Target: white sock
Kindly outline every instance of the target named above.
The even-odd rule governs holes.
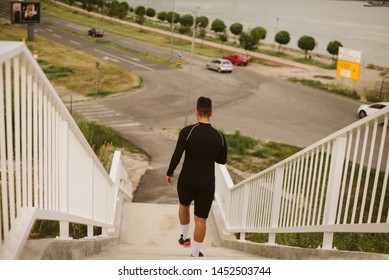
[[[184,224],[186,225],[181,225],[182,229],[183,239],[185,240],[189,238],[190,236],[189,234],[190,224]]]
[[[191,244],[193,249],[192,254],[193,257],[198,257],[199,255],[199,253],[203,243],[198,242],[194,241]]]

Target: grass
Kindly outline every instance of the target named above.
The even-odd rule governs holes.
[[[389,234],[385,233],[334,233],[334,237],[333,246],[339,250],[355,251],[376,253],[385,254],[389,254]],[[276,244],[283,245],[305,248],[317,248],[322,246],[323,233],[281,233],[276,235]],[[267,243],[268,234],[246,234],[246,239],[253,242],[262,243]]]
[[[324,84],[319,81],[306,79],[292,78],[288,78],[288,82],[289,81],[307,86],[313,88],[333,93],[347,97],[358,100],[360,99],[360,97],[356,92],[352,91],[332,85],[333,84]]]
[[[109,172],[111,165],[114,151],[120,149],[140,155],[146,160],[150,158],[144,151],[137,147],[127,140],[117,131],[109,127],[92,121],[88,121],[75,117],[75,119],[80,129],[90,145],[100,160],[107,172]],[[34,224],[29,237],[31,239],[53,238],[59,235],[59,221],[37,220]],[[69,235],[75,239],[84,238],[87,234],[87,226],[80,224],[70,223]],[[101,227],[94,227],[94,234],[96,235],[101,234]],[[1,197],[1,191],[0,193],[0,199]]]
[[[263,141],[243,135],[238,130],[233,134],[225,134],[228,145],[228,164],[233,167],[239,170],[250,173],[257,173],[288,157],[301,150],[302,148],[291,145],[279,143],[271,141]]]
[[[64,86],[70,90],[85,95],[96,91],[96,62],[100,63],[99,76],[99,88],[107,94],[104,95],[109,95],[122,92],[129,92],[140,87],[143,83],[141,77],[120,67],[88,55],[80,50],[69,48],[46,39],[36,34],[34,42],[27,42],[27,46],[31,52],[38,51],[38,62],[47,76],[54,85],[60,85]],[[2,28],[2,32],[0,32],[0,40],[11,41],[21,41],[25,36],[26,31],[20,28],[13,26],[7,26],[7,28]],[[121,82],[125,79],[126,83]]]
[[[389,233],[339,233],[334,233],[334,239],[333,246],[340,250],[368,252],[376,253],[389,254]],[[292,246],[304,248],[317,248],[322,245],[323,237],[323,233],[278,233],[276,236],[276,243],[282,245]],[[367,218],[370,213],[369,207],[365,207],[361,214],[361,205],[359,202],[355,211],[356,215],[354,221],[352,222],[352,212],[350,208],[346,214],[343,208],[340,217],[343,222],[344,217],[348,223],[352,223],[357,223],[360,218],[363,223],[367,223]],[[363,196],[364,188],[360,188],[357,193],[357,182],[359,174],[355,173],[352,180],[350,174],[351,174],[352,164],[350,163],[348,167],[348,175],[347,182],[352,182],[350,202],[354,201],[357,195],[359,199]],[[247,233],[246,236],[247,240],[255,242],[264,243],[268,242],[268,234]],[[376,194],[381,194],[385,176],[384,172],[379,172]],[[367,204],[372,203],[372,196],[373,182],[370,180],[366,197]],[[356,170],[362,169],[361,178],[361,182],[366,182],[367,171],[366,167],[357,165]],[[381,223],[387,219],[387,210],[389,206],[387,204],[383,206],[383,213],[381,217]],[[372,214],[371,221],[377,221],[377,208]],[[381,196],[375,196],[374,205],[379,205]],[[386,191],[384,201],[388,201],[389,197],[389,193]],[[342,203],[343,207],[348,202],[344,196]],[[375,174],[376,170],[372,169],[370,174]],[[303,205],[297,203],[297,208]]]

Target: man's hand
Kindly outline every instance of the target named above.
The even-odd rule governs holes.
[[[166,180],[167,184],[172,185],[173,184],[172,179],[173,176],[166,176]]]

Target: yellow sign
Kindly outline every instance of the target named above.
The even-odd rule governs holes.
[[[356,81],[359,80],[360,66],[360,64],[358,63],[342,60],[338,59],[337,66],[337,76],[344,78],[345,78]]]
[[[182,59],[180,56],[177,60],[177,64],[180,65],[182,64]]]

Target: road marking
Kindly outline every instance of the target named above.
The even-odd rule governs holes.
[[[127,127],[134,126],[138,126],[141,124],[137,122],[134,123],[131,123],[117,124],[112,125],[111,123],[112,128],[113,127]]]
[[[139,63],[140,59],[126,55],[123,56],[127,58],[128,58],[134,61],[138,61]]]
[[[129,60],[121,58],[106,52],[96,49],[94,49],[94,51],[104,54],[108,56],[113,57],[128,63],[132,64],[141,68],[143,68],[150,71],[154,71],[155,70],[151,68],[140,64],[138,63],[133,62]]]
[[[121,62],[117,59],[112,58],[105,56],[104,55],[103,60],[109,61],[110,60],[118,63]]]
[[[70,41],[70,42],[77,45],[81,45],[81,43],[71,40]]]
[[[57,34],[52,33],[54,34],[51,35],[58,38],[62,38],[63,37]]]

